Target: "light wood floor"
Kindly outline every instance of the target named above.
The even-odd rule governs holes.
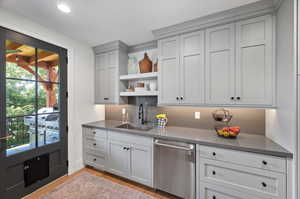
[[[163,193],[159,193],[152,189],[142,185],[123,179],[104,172],[103,172],[89,168],[84,168],[79,171],[71,175],[65,176],[64,176],[53,182],[43,187],[29,195],[23,198],[26,199],[35,199],[53,190],[58,186],[62,184],[69,179],[73,178],[80,173],[84,171],[88,172],[95,175],[112,181],[119,184],[129,187],[138,191],[146,193],[150,195],[159,199],[167,199],[174,198]]]

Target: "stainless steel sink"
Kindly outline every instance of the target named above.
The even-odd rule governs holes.
[[[133,124],[127,123],[123,124],[122,124],[115,127],[116,128],[127,129],[136,130],[147,131],[151,129],[152,129],[152,127],[144,125],[143,126],[141,125],[142,126],[137,126]]]

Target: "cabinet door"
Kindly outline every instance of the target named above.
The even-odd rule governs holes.
[[[112,52],[108,52],[107,55],[107,61],[108,67],[117,67],[118,65],[118,51],[110,51]]]
[[[272,16],[264,16],[243,21],[236,24],[236,43],[237,53],[236,60],[237,66],[236,70],[237,84],[237,104],[256,105],[272,105],[273,99],[273,82],[275,77],[274,72],[273,60],[272,56],[273,52],[272,48],[273,38]]]
[[[107,170],[117,175],[125,177],[128,177],[130,166],[130,151],[126,148],[129,148],[129,145],[125,144],[125,143],[108,140],[108,161],[109,165]]]
[[[211,104],[233,104],[234,100],[231,98],[235,96],[235,54],[234,50],[235,46],[234,35],[234,24],[225,25],[217,27],[206,30],[206,103]]]
[[[118,77],[117,68],[108,68],[106,74],[106,82],[105,86],[106,86],[105,90],[107,91],[105,100],[107,104],[108,103],[116,103],[116,95],[118,94],[117,89],[118,89],[117,87]]]
[[[107,98],[107,85],[106,81],[107,77],[107,70],[105,69],[100,69],[96,68],[95,73],[95,103],[97,104],[101,104],[105,103],[105,99]]]
[[[158,78],[159,86],[159,91],[158,104],[179,104],[179,98],[180,79],[179,56],[179,37],[174,37],[158,41],[159,55],[159,74]]]
[[[106,67],[107,67],[107,53],[102,53],[100,54],[96,54],[95,57],[95,63],[96,69],[102,69]]]
[[[106,68],[102,69],[96,69],[95,84],[95,102],[98,104],[104,104],[115,103],[117,89],[116,84],[117,79],[116,78],[118,74],[117,73],[117,68]]]
[[[152,147],[140,146],[135,144],[131,146],[131,170],[130,175],[131,173],[131,179],[133,180],[152,187],[153,186],[152,179],[153,171],[152,151]]]
[[[204,98],[204,91],[205,87],[204,85],[205,81],[204,58],[204,31],[199,31],[194,33],[186,34],[181,36],[181,51],[180,68],[181,78],[180,103],[185,104],[203,104],[205,99]]]

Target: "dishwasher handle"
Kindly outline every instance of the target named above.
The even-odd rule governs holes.
[[[174,145],[172,144],[163,143],[158,140],[155,140],[154,143],[154,145],[166,147],[176,149],[188,151],[194,151],[194,145],[190,145],[187,147]]]

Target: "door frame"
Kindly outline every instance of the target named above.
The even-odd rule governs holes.
[[[61,151],[61,160],[66,160],[66,162],[62,161],[60,165],[51,172],[51,166],[50,169],[50,175],[49,177],[26,188],[24,187],[20,190],[15,191],[15,196],[7,195],[5,190],[6,188],[4,184],[0,182],[0,195],[6,197],[12,198],[16,196],[20,197],[33,191],[57,178],[67,174],[68,170],[68,114],[67,87],[68,89],[67,80],[67,49],[46,42],[32,37],[0,26],[0,43],[2,43],[0,50],[0,86],[0,110],[0,122],[5,125],[0,125],[0,137],[6,137],[6,108],[5,101],[6,93],[5,84],[6,80],[5,73],[5,40],[12,40],[24,44],[29,45],[37,49],[42,49],[59,54],[59,75],[60,81],[59,98],[60,110],[59,114],[60,122],[60,141],[56,143],[46,145],[22,152],[6,157],[6,152],[5,141],[0,141],[0,178],[4,179],[8,178],[3,171],[11,165],[19,164],[34,157],[59,150]]]

